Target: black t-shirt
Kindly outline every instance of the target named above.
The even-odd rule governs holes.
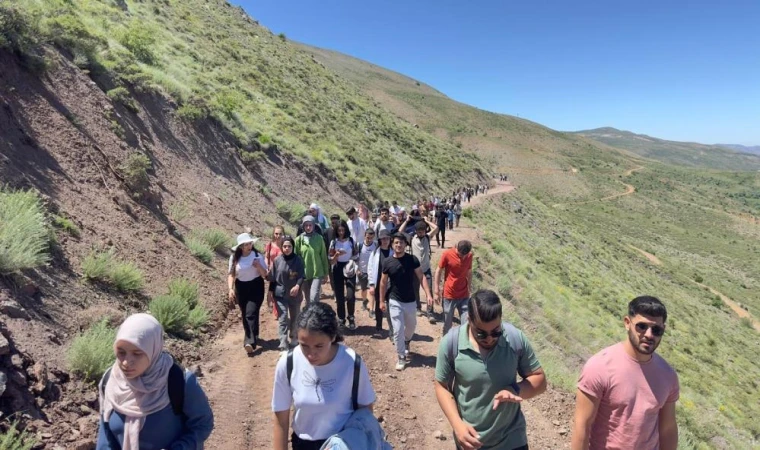
[[[448,216],[445,210],[437,210],[435,214],[437,225],[440,228],[444,228],[446,224],[447,218]]]
[[[420,267],[420,263],[417,257],[405,253],[402,257],[398,258],[394,256],[387,257],[383,261],[383,274],[387,274],[390,282],[390,291],[389,298],[403,303],[416,302],[414,291],[414,286],[413,279],[416,277],[415,270]]]

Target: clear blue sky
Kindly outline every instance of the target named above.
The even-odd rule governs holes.
[[[760,0],[577,0],[522,1],[518,0],[379,0],[375,1],[297,0],[232,0],[275,33],[285,33],[290,39],[352,55],[423,81],[454,99],[491,111],[517,115],[562,131],[611,126],[667,139],[751,145],[760,145]]]

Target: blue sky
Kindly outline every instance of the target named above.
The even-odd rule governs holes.
[[[711,1],[703,0],[554,0],[534,1],[498,0],[469,1],[395,0],[373,1],[299,0],[233,1],[275,33],[285,33],[290,39],[352,55],[423,81],[452,98],[483,109],[523,117],[559,130],[576,130],[609,126],[668,139],[715,143],[760,144],[760,0]]]

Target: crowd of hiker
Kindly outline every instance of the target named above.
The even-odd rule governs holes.
[[[360,355],[344,343],[344,334],[357,332],[356,316],[359,311],[375,321],[374,334],[393,343],[395,370],[403,371],[414,357],[411,351],[419,316],[436,325],[436,305],[443,315],[435,369],[435,396],[452,429],[455,449],[528,449],[527,424],[519,404],[546,391],[547,377],[527,335],[503,319],[502,301],[495,291],[482,289],[472,293],[473,247],[466,239],[446,248],[445,231],[458,227],[463,204],[488,191],[486,184],[455,190],[452,195],[417,201],[407,210],[396,202],[384,202],[371,209],[359,204],[327,218],[316,203],[309,205],[293,237],[278,225],[261,251],[256,246],[258,239],[245,232],[238,236],[228,264],[227,286],[229,303],[240,308],[244,333],[243,349],[251,357],[260,343],[259,317],[263,303],[277,316],[280,357],[275,369],[272,399],[274,449],[390,449],[385,433],[372,412],[376,396],[368,370]],[[642,295],[630,301],[623,322],[627,336],[619,343],[604,349],[588,360],[579,377],[571,449],[650,449],[675,450],[679,442],[674,407],[680,393],[677,373],[655,352],[666,330],[667,311],[660,299]],[[213,413],[206,397],[192,372],[182,369],[163,349],[163,332],[159,323],[149,314],[136,314],[126,319],[119,329],[113,347],[117,360],[99,383],[101,410],[97,449],[201,449],[213,428]],[[336,307],[329,306],[321,290],[324,283],[330,283]],[[441,253],[436,265],[432,263],[432,237]]]

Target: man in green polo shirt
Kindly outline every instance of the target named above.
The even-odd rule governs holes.
[[[546,390],[546,377],[527,337],[520,331],[508,324],[502,324],[502,304],[497,294],[489,290],[479,290],[468,300],[469,322],[450,331],[441,341],[437,357],[435,390],[437,399],[445,415],[453,428],[458,449],[470,450],[475,449],[528,450],[526,423],[520,407],[520,402],[538,395]],[[457,339],[456,347],[448,339]],[[518,373],[521,379],[518,383]]]

